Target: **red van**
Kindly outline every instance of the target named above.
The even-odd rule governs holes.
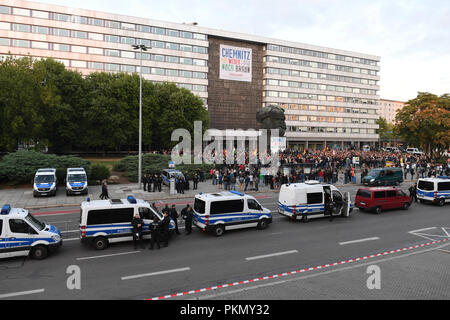
[[[374,210],[378,214],[380,214],[382,210],[391,209],[401,208],[407,210],[411,204],[411,199],[405,192],[400,189],[393,187],[375,187],[371,188],[362,188],[358,189],[355,199],[355,206],[359,208],[361,211],[368,210]]]

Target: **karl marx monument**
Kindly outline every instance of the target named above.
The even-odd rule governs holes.
[[[258,110],[256,114],[256,118],[257,122],[261,123],[264,129],[279,129],[279,136],[282,137],[285,135],[286,127],[284,109],[277,105],[269,105]]]

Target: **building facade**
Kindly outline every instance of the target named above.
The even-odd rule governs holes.
[[[395,119],[397,111],[402,109],[404,107],[405,103],[405,102],[384,99],[380,99],[379,104],[379,117],[385,118],[387,122],[393,124],[395,123]]]
[[[202,99],[210,114],[211,128],[223,129],[259,129],[255,114],[259,108],[272,104],[280,105],[285,109],[287,128],[286,136],[289,145],[294,149],[311,148],[340,148],[374,143],[378,140],[376,120],[378,118],[380,57],[366,54],[202,27],[191,24],[181,24],[19,0],[0,0],[0,55],[29,56],[36,58],[52,58],[63,63],[69,69],[78,71],[85,75],[95,71],[140,73],[140,53],[133,50],[132,45],[143,44],[152,48],[142,55],[142,72],[145,79],[157,82],[174,82],[180,87],[187,88]]]

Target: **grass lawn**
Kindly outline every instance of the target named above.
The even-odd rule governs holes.
[[[102,164],[106,166],[111,170],[112,170],[113,166],[119,162],[122,158],[93,158],[85,157],[87,158],[82,158],[91,162],[91,165],[98,164]]]

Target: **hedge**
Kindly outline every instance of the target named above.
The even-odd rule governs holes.
[[[44,168],[55,168],[58,181],[61,182],[65,179],[67,168],[74,167],[83,167],[86,171],[88,178],[90,178],[91,170],[90,162],[81,158],[73,156],[59,156],[52,154],[46,154],[34,151],[24,150],[5,155],[0,163],[0,183],[15,184],[30,183],[33,179],[37,169]]]

